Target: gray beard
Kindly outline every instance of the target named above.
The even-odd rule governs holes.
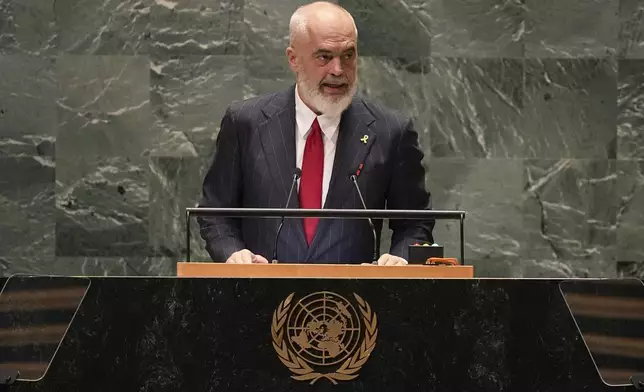
[[[305,77],[302,73],[298,73],[297,78],[297,83],[300,94],[317,110],[323,114],[333,116],[337,116],[341,115],[343,111],[347,109],[351,102],[357,90],[357,82],[354,82],[347,94],[334,99],[324,95],[320,92],[318,83],[310,83],[309,79]]]

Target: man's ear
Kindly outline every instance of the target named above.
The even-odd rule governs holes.
[[[297,72],[298,68],[297,60],[297,56],[295,50],[292,46],[288,46],[286,50],[286,54],[288,61],[289,65],[293,72]]]

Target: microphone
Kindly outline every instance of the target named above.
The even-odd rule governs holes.
[[[298,180],[300,179],[302,172],[300,168],[294,168],[292,178],[292,183],[290,189],[287,199],[285,208],[288,208],[294,190]],[[286,217],[282,216],[275,238],[272,262],[274,264],[278,263],[277,258],[277,248],[279,236],[284,223],[285,218]]]
[[[351,173],[350,178],[355,186],[362,205],[365,210],[368,209],[361,193],[361,191],[357,181],[358,176],[359,176],[364,165],[361,163],[359,167],[355,173]],[[379,255],[379,245],[377,241],[377,237],[375,227],[370,217],[366,217],[371,228],[373,235],[374,246],[373,253],[373,263],[377,262]]]

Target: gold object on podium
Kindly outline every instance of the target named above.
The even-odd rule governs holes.
[[[357,312],[351,301],[333,292],[324,291],[309,294],[293,305],[294,292],[278,305],[273,315],[271,330],[273,345],[280,361],[294,374],[291,378],[301,381],[310,381],[310,385],[323,377],[335,384],[357,378],[362,367],[367,361],[375,346],[378,332],[376,315],[371,309],[368,303],[357,294],[353,293],[360,312]]]

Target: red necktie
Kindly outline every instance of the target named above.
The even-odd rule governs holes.
[[[324,148],[321,129],[317,119],[317,117],[313,122],[311,129],[306,141],[303,158],[302,167],[302,173],[300,181],[299,200],[301,208],[309,209],[318,209],[322,207],[322,189],[324,162]],[[304,218],[303,220],[306,237],[308,244],[310,245],[315,233],[319,218]]]

